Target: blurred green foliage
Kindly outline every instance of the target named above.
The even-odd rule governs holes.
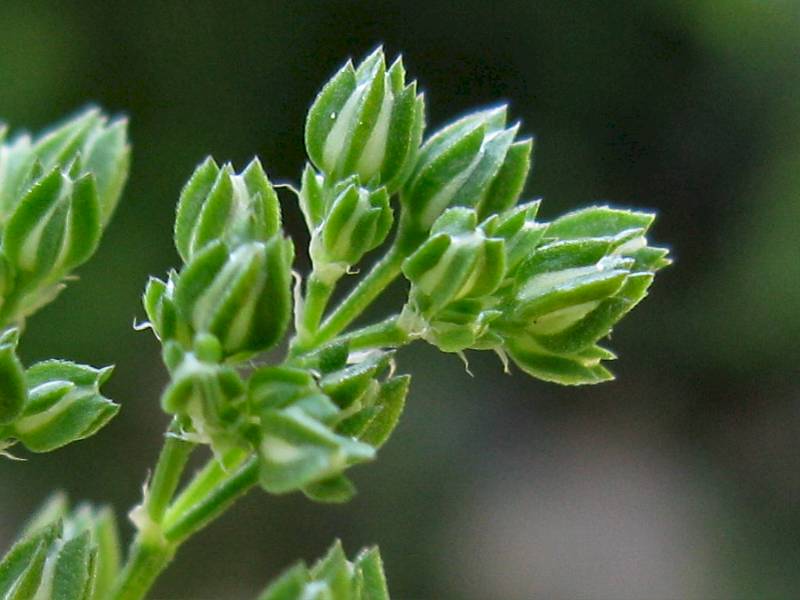
[[[165,421],[156,401],[165,380],[152,338],[132,331],[146,277],[177,264],[170,233],[180,186],[208,152],[241,168],[257,154],[273,180],[300,177],[304,115],[318,86],[350,55],[360,57],[381,41],[390,53],[402,51],[410,74],[426,93],[429,123],[436,128],[446,116],[503,98],[537,142],[528,196],[544,196],[543,218],[594,200],[659,210],[653,238],[671,244],[677,262],[652,289],[651,297],[615,334],[617,382],[590,389],[559,389],[504,374],[494,359],[472,356],[472,380],[457,361],[437,361],[423,344],[403,352],[416,380],[405,419],[376,467],[358,474],[359,497],[345,508],[320,508],[296,496],[268,499],[256,493],[188,548],[161,583],[158,596],[180,598],[251,596],[263,581],[300,556],[313,559],[338,535],[352,548],[379,541],[394,594],[399,598],[482,598],[466,568],[507,570],[509,600],[533,597],[598,597],[609,588],[620,598],[637,597],[635,583],[648,577],[648,552],[624,526],[636,514],[656,540],[653,564],[663,566],[676,546],[697,559],[695,580],[665,568],[665,592],[680,597],[791,597],[799,587],[800,404],[795,353],[800,330],[800,245],[796,240],[800,215],[800,5],[790,0],[563,2],[419,2],[157,2],[4,0],[0,5],[0,117],[35,130],[93,101],[130,117],[134,151],[130,183],[98,254],[57,302],[31,320],[20,351],[27,362],[54,355],[92,364],[118,364],[107,390],[124,408],[103,435],[27,465],[0,462],[0,545],[5,547],[26,515],[57,485],[79,498],[112,503],[122,512],[138,500],[140,483],[154,459]],[[546,513],[540,501],[547,485],[566,503],[552,518],[556,541],[532,535],[522,548],[491,536],[512,506],[530,524]],[[549,560],[579,568],[583,547],[605,539],[606,532],[621,532],[605,552],[634,548],[633,572],[618,571],[623,561],[593,561],[564,582],[545,572]],[[690,525],[687,541],[672,542],[654,526],[660,519]],[[493,549],[526,565],[522,572],[477,557],[491,540]],[[582,511],[597,517],[587,529],[567,519],[577,489]],[[603,588],[595,573],[620,574],[621,587]],[[302,217],[288,206],[287,227],[297,237]],[[627,509],[624,515],[603,511],[606,496]],[[210,568],[220,555],[238,557],[222,571]],[[652,464],[680,474],[680,486]],[[534,496],[503,494],[527,487]],[[295,538],[282,530],[289,518]]]

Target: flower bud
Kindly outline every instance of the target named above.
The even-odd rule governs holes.
[[[384,186],[391,194],[402,185],[412,168],[424,126],[424,103],[421,95],[417,95],[415,82],[406,85],[403,62],[399,57],[387,72],[383,51],[379,48],[369,56],[356,68],[350,61],[324,86],[309,111],[306,123],[305,140],[308,154],[315,166],[333,181],[339,181],[356,174],[370,188]]]
[[[524,186],[530,164],[531,140],[515,141],[519,125],[506,128],[506,107],[500,107],[469,115],[443,128],[426,141],[421,149],[413,172],[400,195],[407,221],[406,225],[411,231],[426,232],[447,207],[460,205],[474,208],[480,221],[495,213],[506,210],[515,204]]]
[[[407,323],[420,321],[418,334],[444,351],[459,351],[469,346],[483,330],[491,313],[481,315],[493,302],[491,296],[503,280],[505,273],[505,254],[504,241],[499,238],[488,237],[483,229],[478,227],[476,211],[466,208],[451,208],[439,217],[431,230],[431,237],[403,263],[403,271],[411,286],[409,301],[402,318]]]
[[[102,598],[108,595],[120,569],[120,549],[116,525],[112,511],[107,507],[98,508],[84,503],[71,512],[64,494],[59,493],[50,498],[28,523],[20,539],[0,562],[0,597],[11,599],[54,598]]]
[[[211,157],[199,165],[181,193],[175,223],[175,243],[184,263],[211,241],[222,240],[234,245],[250,241],[266,241],[280,230],[281,216],[278,198],[258,159],[254,159],[241,174],[236,174],[230,164],[226,164],[220,169]]]
[[[298,599],[319,600],[323,599],[360,600],[389,600],[389,596],[381,558],[377,547],[362,550],[352,562],[346,559],[341,543],[337,541],[323,558],[309,569],[304,563],[299,563],[283,573],[259,596],[260,600],[289,600]]]
[[[167,413],[186,418],[191,425],[191,430],[187,432],[187,436],[192,436],[197,442],[210,444],[217,455],[232,447],[243,443],[242,431],[246,402],[245,387],[239,375],[234,368],[220,365],[217,360],[206,360],[194,352],[178,352],[178,356],[171,362],[178,364],[172,370],[172,378],[169,386],[162,396],[162,407]],[[171,350],[176,352],[176,347],[171,344]]]
[[[613,353],[595,344],[609,334],[613,326],[644,297],[656,271],[668,263],[666,250],[648,246],[645,236],[653,215],[611,209],[601,207],[567,215],[549,225],[545,234],[546,243],[539,247],[519,266],[500,306],[501,316],[491,324],[491,329],[515,363],[526,372],[541,379],[567,384],[597,383],[613,377],[600,362],[614,357]]]
[[[101,213],[94,176],[84,175],[76,179],[56,168],[39,180],[21,199],[8,220],[2,240],[3,252],[17,273],[16,285],[24,289],[34,285],[49,285],[57,282],[73,269],[87,260],[96,249],[101,233]]]
[[[20,136],[0,149],[0,220],[4,223],[23,194],[45,174],[56,168],[69,172],[74,179],[90,173],[95,177],[101,223],[105,226],[114,211],[128,174],[130,151],[127,139],[127,122],[123,119],[110,122],[99,109],[91,108],[33,140],[27,135]]]
[[[310,246],[310,253],[317,277],[329,284],[335,282],[353,265],[359,262],[364,254],[382,244],[391,229],[393,218],[387,191],[383,188],[373,191],[361,187],[352,179],[336,186],[330,192],[332,199],[327,203],[321,224],[313,231]]]
[[[47,360],[34,365],[25,372],[28,397],[21,415],[14,424],[14,436],[32,452],[47,452],[92,435],[107,423],[119,410],[119,406],[101,394],[99,388],[111,375],[112,367],[97,369],[65,361]]]
[[[195,333],[210,333],[219,340],[225,356],[249,355],[268,349],[280,340],[287,328],[291,309],[290,272],[293,253],[291,242],[279,236],[275,236],[266,242],[250,242],[239,246],[231,247],[220,241],[211,242],[195,255],[178,277],[175,287],[175,302],[179,318],[189,325]]]

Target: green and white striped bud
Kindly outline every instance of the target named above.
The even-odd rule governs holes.
[[[236,174],[230,164],[224,164],[221,169],[210,156],[195,171],[181,193],[175,223],[175,245],[184,262],[189,262],[192,256],[212,241],[221,240],[236,245],[251,241],[266,241],[279,232],[281,224],[279,200],[258,159],[254,159],[240,174]]]
[[[342,502],[352,497],[356,490],[343,473],[352,465],[373,458],[376,449],[386,441],[397,423],[404,406],[409,377],[397,377],[384,381],[378,380],[390,365],[391,353],[374,352],[360,357],[352,364],[346,364],[330,372],[314,375],[306,369],[286,367],[263,367],[257,370],[250,379],[248,391],[249,412],[260,425],[259,455],[261,459],[261,483],[269,492],[282,493],[299,490],[315,500],[329,502]]]
[[[111,121],[98,109],[90,108],[64,123],[34,139],[27,135],[23,135],[0,147],[0,225],[5,223],[22,197],[42,176],[57,168],[70,173],[74,179],[90,173],[94,175],[98,198],[100,221],[104,225],[108,222],[115,209],[128,174],[130,155],[130,149],[127,138],[127,121],[123,119]]]
[[[393,215],[386,189],[382,188],[373,191],[360,186],[356,178],[351,178],[339,184],[331,190],[321,190],[330,198],[325,203],[325,211],[318,226],[313,230],[309,249],[316,277],[326,284],[332,284],[348,271],[351,266],[357,264],[367,252],[377,247],[384,242],[392,226]]]
[[[346,559],[341,543],[337,541],[327,554],[312,567],[308,568],[303,562],[290,568],[281,575],[259,596],[259,600],[320,600],[324,599],[339,600],[389,600],[389,595],[380,555],[377,547],[362,550],[352,562]]]
[[[308,155],[316,167],[332,181],[339,181],[356,174],[369,188],[386,187],[390,194],[400,188],[412,170],[424,127],[424,100],[416,91],[416,81],[406,85],[404,67],[399,57],[387,71],[383,50],[379,48],[356,67],[349,60],[322,89],[309,111],[306,123],[305,140]]]
[[[13,434],[25,447],[34,452],[47,452],[93,435],[117,414],[120,407],[102,395],[99,388],[111,375],[112,367],[98,369],[61,360],[47,360],[31,366],[25,373],[28,397],[21,415],[13,424]]]
[[[224,357],[242,357],[269,349],[282,338],[288,325],[291,309],[291,268],[293,249],[290,241],[279,236],[274,236],[266,242],[255,241],[232,247],[220,240],[211,242],[195,254],[177,278],[174,296],[179,319],[188,325],[193,332],[210,334],[219,339]]]
[[[474,208],[480,221],[514,206],[524,186],[529,169],[532,139],[515,141],[519,125],[506,128],[506,106],[501,107],[471,114],[445,127],[431,136],[422,146],[413,173],[400,194],[405,220],[404,225],[411,235],[427,232],[435,221],[449,206],[465,206]]]
[[[186,436],[199,443],[210,444],[217,456],[233,447],[245,444],[243,433],[246,403],[245,386],[236,370],[232,367],[219,364],[220,350],[216,338],[201,335],[197,344],[198,352],[185,352],[172,342],[165,345],[165,353],[170,355],[166,361],[170,364],[171,382],[162,397],[162,407],[166,412],[183,418],[187,421]]]
[[[414,335],[419,335],[444,351],[456,352],[470,346],[482,333],[489,319],[493,318],[493,312],[484,313],[493,305],[492,295],[502,282],[505,275],[505,249],[503,239],[488,236],[478,225],[477,215],[474,209],[460,207],[447,210],[432,227],[429,239],[403,263],[403,272],[411,284],[409,300],[401,320],[405,326],[410,326]]]
[[[545,233],[544,243],[517,268],[512,285],[503,290],[505,296],[498,308],[502,314],[490,327],[504,342],[503,348],[520,368],[537,378],[568,384],[594,383],[613,378],[600,361],[615,358],[612,353],[596,345],[599,340],[607,336],[616,322],[644,298],[657,270],[668,264],[667,250],[648,246],[646,234],[654,215],[600,207],[572,213],[550,224]]]
[[[98,600],[107,597],[120,569],[120,546],[113,512],[107,507],[97,508],[83,503],[71,512],[63,494],[55,494],[34,516],[17,542],[0,563],[0,597],[12,600],[53,598]]]
[[[16,206],[5,227],[2,243],[3,252],[16,273],[16,287],[26,289],[35,285],[44,287],[58,282],[73,269],[85,262],[94,252],[99,242],[102,230],[101,213],[94,177],[90,175],[83,175],[76,179],[56,167],[47,175],[41,178],[22,198]]]

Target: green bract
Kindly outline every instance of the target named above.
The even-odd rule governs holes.
[[[319,170],[333,181],[339,181],[356,174],[363,182],[371,187],[385,186],[389,192],[394,192],[402,185],[412,167],[424,126],[424,103],[421,95],[417,95],[415,82],[406,85],[404,68],[399,57],[387,71],[383,51],[379,48],[356,67],[348,61],[322,90],[309,111],[306,123],[305,139],[308,155]]]

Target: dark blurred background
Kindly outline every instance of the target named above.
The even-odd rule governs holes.
[[[473,107],[504,100],[538,142],[527,196],[543,196],[545,218],[592,201],[653,208],[660,212],[653,240],[671,246],[677,263],[658,278],[649,299],[615,330],[617,381],[597,387],[563,388],[504,373],[494,357],[471,354],[472,379],[459,361],[420,344],[400,353],[400,368],[415,375],[409,406],[399,429],[376,463],[353,471],[361,494],[345,507],[316,506],[299,495],[274,498],[255,492],[185,547],[154,593],[161,598],[247,598],[295,558],[315,559],[336,536],[352,551],[366,543],[380,542],[395,599],[786,599],[800,594],[800,386],[798,382],[800,311],[800,4],[794,0],[529,1],[322,2],[0,1],[0,117],[14,126],[36,130],[92,101],[130,118],[134,152],[131,178],[122,203],[97,255],[57,301],[30,321],[21,349],[26,362],[53,356],[118,367],[106,390],[124,406],[118,418],[95,439],[23,463],[0,462],[0,548],[6,548],[23,519],[57,486],[75,498],[114,503],[127,538],[132,531],[123,515],[139,499],[141,481],[154,461],[166,421],[157,404],[166,377],[153,338],[132,328],[145,278],[178,264],[170,237],[175,203],[183,182],[207,153],[241,166],[258,154],[275,181],[297,178],[303,164],[302,130],[305,112],[318,88],[348,56],[360,57],[381,42],[391,55],[402,51],[409,71],[426,91],[431,128]],[[285,197],[286,222],[300,243],[305,241],[295,205]]]

